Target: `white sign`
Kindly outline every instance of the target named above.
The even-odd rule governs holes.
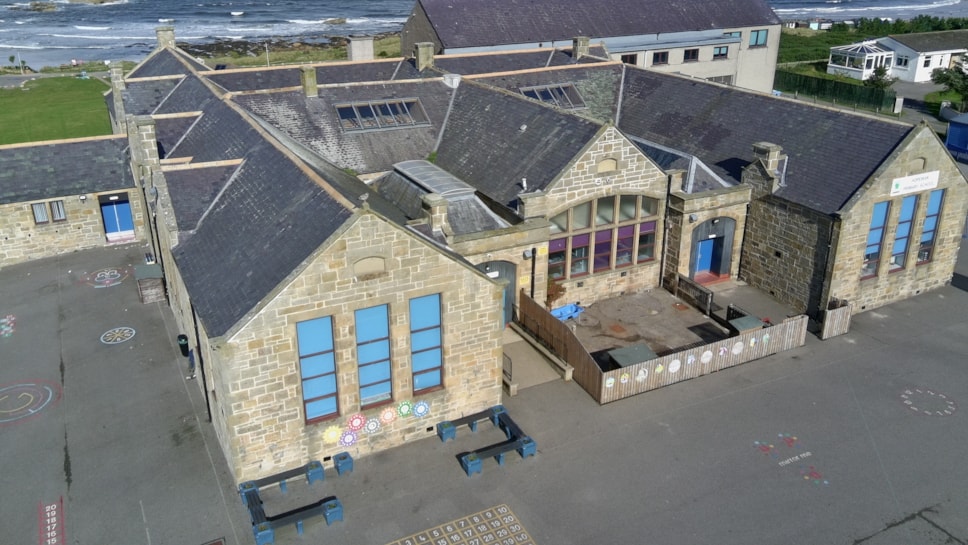
[[[922,191],[928,189],[932,189],[937,187],[939,180],[939,171],[933,171],[899,178],[893,180],[890,195],[895,196]]]

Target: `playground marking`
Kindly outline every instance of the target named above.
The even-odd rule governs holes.
[[[135,336],[136,332],[132,327],[117,327],[107,331],[101,335],[100,340],[102,343],[111,345],[126,342]]]
[[[61,396],[61,389],[57,384],[40,381],[25,383],[19,383],[0,386],[0,425],[32,417],[48,406],[58,401]]]
[[[909,409],[920,414],[931,416],[951,416],[957,409],[957,405],[944,394],[928,389],[906,389],[900,394],[903,404]]]
[[[429,529],[424,531],[390,543],[387,545],[536,545],[530,535],[505,503],[485,510]]]
[[[105,268],[85,274],[81,278],[81,282],[96,288],[106,288],[119,285],[132,273],[133,268],[129,266],[120,268],[116,267]]]
[[[15,331],[15,325],[16,319],[14,315],[6,315],[0,319],[0,337],[7,338],[11,337]]]
[[[798,462],[797,466],[799,473],[803,480],[810,482],[816,485],[829,485],[829,481],[813,465],[805,466],[806,460],[814,455],[811,451],[805,451],[798,437],[789,434],[779,433],[775,442],[765,441],[754,441],[753,446],[758,452],[776,462],[779,467],[786,467]]]
[[[63,497],[61,496],[57,502],[49,504],[38,503],[39,545],[59,545],[66,542],[63,532]]]

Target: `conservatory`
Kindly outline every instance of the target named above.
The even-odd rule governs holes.
[[[887,49],[873,40],[842,46],[832,47],[828,63],[827,74],[841,75],[861,80],[867,80],[876,68],[881,67],[886,68],[889,74],[894,62],[894,51]]]

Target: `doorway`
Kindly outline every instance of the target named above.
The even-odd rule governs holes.
[[[98,198],[107,242],[112,243],[134,240],[135,234],[131,210],[130,202],[126,193],[110,195],[103,195]]]
[[[482,272],[490,278],[496,280],[506,280],[507,283],[504,288],[502,315],[502,327],[506,326],[513,318],[513,312],[516,301],[515,297],[516,291],[516,280],[517,268],[515,264],[507,261],[490,261],[476,266],[477,269]]]

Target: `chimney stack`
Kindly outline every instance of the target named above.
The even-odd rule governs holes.
[[[365,61],[374,59],[374,37],[370,36],[350,36],[348,47],[348,59],[351,61]]]
[[[758,142],[753,144],[754,160],[759,160],[763,162],[765,168],[772,174],[778,173],[781,157],[782,147],[773,143],[765,142]]]
[[[175,30],[173,26],[163,26],[156,28],[157,47],[160,49],[163,48],[175,48]]]
[[[682,169],[669,169],[667,173],[669,181],[669,193],[676,193],[683,192],[683,184],[686,171]]]
[[[441,232],[448,236],[454,234],[448,222],[448,201],[442,196],[436,193],[430,193],[423,196],[422,201],[422,207],[426,216],[429,220],[431,228],[434,232]]]
[[[418,71],[421,71],[434,65],[434,44],[431,42],[420,42],[415,44],[415,54]]]
[[[318,88],[316,70],[314,66],[301,66],[301,82],[306,98],[313,98],[318,97]]]
[[[574,60],[578,60],[589,54],[590,46],[590,37],[586,36],[580,36],[573,38],[572,56]]]

